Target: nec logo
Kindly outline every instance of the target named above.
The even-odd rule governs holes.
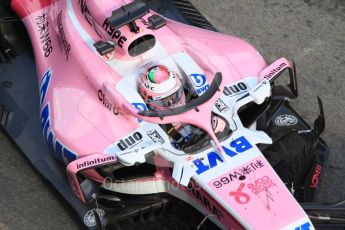
[[[235,157],[237,154],[242,153],[247,151],[253,147],[247,139],[243,136],[236,139],[231,142],[230,143],[228,147],[222,146],[223,149],[226,154],[227,155],[231,157]],[[223,159],[220,157],[218,153],[212,151],[207,154],[208,164],[205,165],[201,159],[197,159],[193,161],[194,164],[197,168],[197,174],[201,174],[207,171],[212,168],[216,167],[218,163],[219,162],[223,163]]]

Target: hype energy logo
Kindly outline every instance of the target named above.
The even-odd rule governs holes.
[[[240,137],[230,142],[229,146],[222,146],[223,150],[224,150],[225,154],[231,157],[235,157],[237,155],[245,152],[249,150],[253,147],[247,139],[243,136]],[[204,163],[201,159],[197,159],[193,161],[194,165],[197,167],[197,171],[196,171],[199,175],[207,171],[212,168],[216,167],[219,161],[221,163],[225,162],[223,160],[219,154],[213,151],[212,151],[207,154],[207,158],[208,164],[204,164]]]
[[[63,162],[67,163],[72,161],[77,158],[77,154],[66,147],[55,135],[51,126],[51,120],[50,113],[51,115],[49,100],[44,106],[41,111],[40,115],[41,123],[43,130],[43,136],[45,140],[49,147],[55,151],[55,156]],[[40,106],[43,103],[47,94],[52,77],[52,71],[50,67],[44,74],[41,80],[40,85]]]
[[[199,96],[203,94],[209,87],[209,85],[205,75],[203,74],[190,74],[189,77],[190,81],[191,81],[196,92]]]

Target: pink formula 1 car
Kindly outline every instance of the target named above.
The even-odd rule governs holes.
[[[312,201],[328,156],[328,147],[319,137],[324,128],[324,116],[320,99],[320,114],[311,127],[291,108],[288,101],[297,97],[297,84],[294,64],[283,57],[268,65],[259,53],[248,43],[238,38],[218,33],[188,1],[70,0],[2,0],[2,9],[12,9],[24,24],[29,35],[34,56],[34,61],[24,33],[16,29],[20,26],[14,17],[3,17],[1,22],[9,22],[1,28],[1,57],[12,63],[0,65],[6,71],[0,91],[0,115],[2,125],[36,167],[57,189],[77,212],[86,226],[91,229],[277,229],[308,230],[324,226],[317,213],[335,208],[341,209],[343,205],[323,206],[304,203]],[[153,82],[155,71],[163,70],[169,73],[167,83],[163,86],[156,80],[151,84],[141,81],[143,75]],[[152,101],[164,106],[184,94],[184,103],[163,110],[150,106]],[[170,87],[179,81],[177,92],[167,100],[157,94]],[[140,87],[152,93],[144,96]],[[34,62],[38,76],[38,91],[36,82]],[[177,127],[184,127],[186,133],[181,133]],[[221,121],[221,132],[217,128]]]

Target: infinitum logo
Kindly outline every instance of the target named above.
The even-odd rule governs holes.
[[[87,161],[82,162],[84,163],[78,164],[77,165],[77,169],[81,169],[86,167],[93,166],[97,164],[106,163],[111,161],[115,161],[117,159],[113,156],[106,156],[108,157],[97,158],[93,160]]]
[[[268,80],[269,80],[275,76],[277,74],[285,67],[288,65],[285,63],[281,63],[279,66],[271,70],[268,74],[263,77]]]

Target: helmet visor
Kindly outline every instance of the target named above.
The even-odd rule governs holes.
[[[153,105],[154,106],[156,105],[160,107],[164,107],[169,108],[174,107],[179,104],[183,95],[183,86],[181,86],[176,92],[164,98],[159,98],[161,99],[154,100],[151,102]]]

